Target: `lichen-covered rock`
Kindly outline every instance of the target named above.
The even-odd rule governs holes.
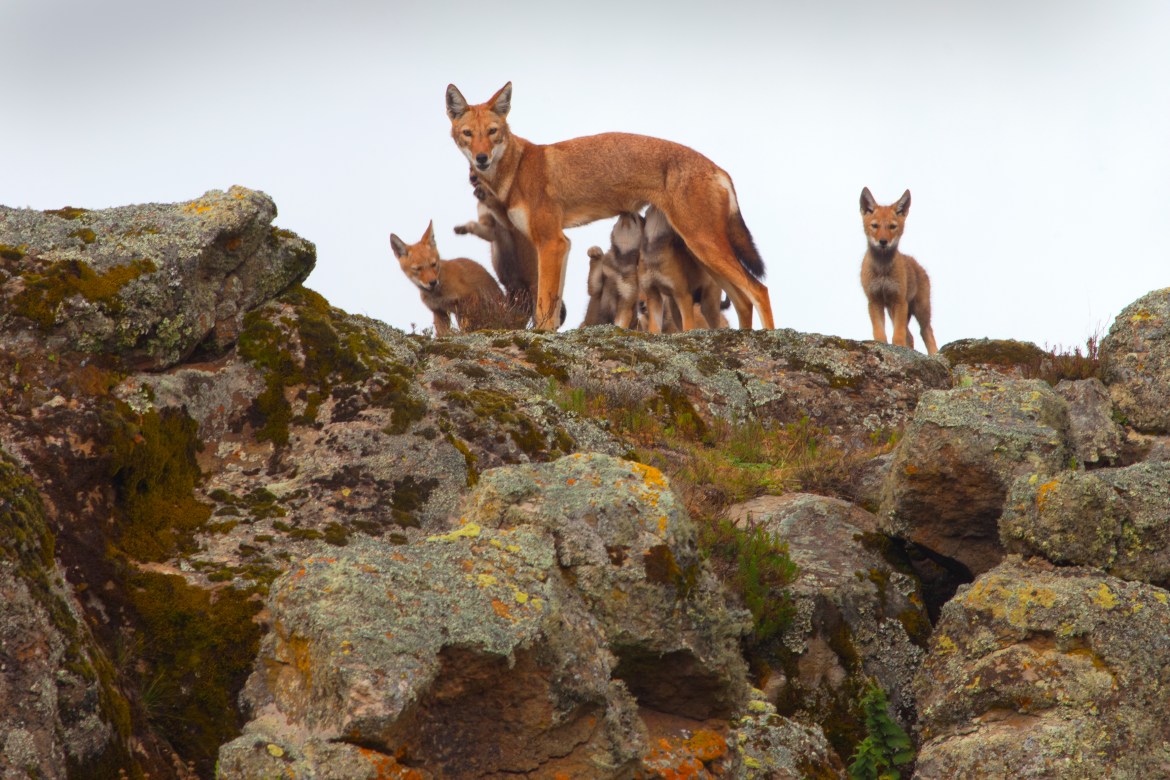
[[[726,608],[726,595],[698,554],[695,526],[659,471],[641,464],[596,454],[577,454],[544,465],[503,468],[486,472],[465,505],[464,521],[484,528],[538,528],[555,540],[557,562],[605,633],[607,645],[619,659],[615,672],[644,707],[697,719],[731,716],[747,696],[746,667],[739,650],[739,639],[748,626],[747,614]]]
[[[975,575],[991,569],[1003,558],[997,523],[1009,485],[1019,476],[1047,477],[1069,467],[1074,456],[1068,441],[1069,422],[1066,403],[1044,382],[1007,380],[973,385],[944,392],[925,392],[897,449],[884,488],[880,515],[886,532],[958,562]]]
[[[864,730],[856,704],[869,679],[876,679],[890,696],[898,717],[907,728],[914,723],[913,676],[923,657],[930,624],[915,580],[886,560],[880,552],[889,542],[875,532],[878,518],[860,508],[840,500],[807,494],[791,494],[770,499],[766,508],[757,500],[752,522],[787,543],[789,555],[798,568],[797,578],[788,589],[796,607],[796,617],[781,639],[785,651],[775,661],[783,666],[767,689],[771,700],[780,703],[782,713],[806,721],[835,724],[828,736],[839,752],[850,753],[854,736]]]
[[[1117,317],[1100,346],[1101,376],[1126,423],[1141,431],[1149,433],[1170,433],[1170,287],[1151,292],[1126,307]]]
[[[844,445],[871,444],[871,439],[901,428],[924,390],[951,387],[950,372],[944,360],[905,349],[783,329],[767,331],[705,330],[667,336],[643,334],[611,327],[595,327],[554,334],[472,335],[460,337],[458,342],[479,349],[487,347],[526,363],[558,384],[606,398],[613,408],[637,408],[657,404],[679,415],[689,415],[709,424],[715,417],[727,420],[759,419],[775,423],[798,423],[804,420],[826,430],[834,443]]]
[[[81,613],[54,559],[54,540],[34,484],[5,453],[0,453],[0,777],[13,780],[20,778],[53,779],[80,776],[74,773],[85,768],[87,777],[113,779],[115,768],[127,760],[128,704],[112,686],[112,670],[86,628]]]
[[[277,210],[268,195],[234,186],[226,192],[212,190],[196,200],[175,204],[148,204],[98,210],[68,209],[47,212],[0,207],[0,255],[3,259],[0,325],[7,339],[27,340],[31,335],[18,324],[34,327],[49,350],[68,350],[117,355],[129,366],[153,371],[176,364],[202,345],[210,352],[221,351],[239,336],[246,312],[308,276],[315,262],[314,245],[271,225]]]
[[[1006,379],[1024,379],[1035,377],[1046,361],[1051,360],[1051,356],[1035,344],[1011,339],[960,339],[942,346],[938,352],[951,364],[956,386],[962,386],[989,381],[1002,381]]]
[[[930,652],[916,680],[922,742],[917,761],[915,780],[984,780],[988,778],[1112,778],[1132,780],[1170,776],[1170,711],[1164,706],[1170,674],[1170,593],[1150,585],[1123,581],[1085,567],[1054,568],[1040,562],[1025,563],[1014,556],[961,590],[945,608],[932,638]]]
[[[1069,412],[1070,440],[1077,460],[1088,467],[1107,465],[1117,462],[1122,457],[1124,442],[1124,431],[1113,419],[1113,405],[1108,391],[1098,378],[1074,381],[1064,380],[1056,385],[1055,390],[1067,403]]]
[[[1011,488],[1000,524],[1001,536],[1006,550],[1024,555],[1040,555],[1055,563],[1093,566],[1121,579],[1138,580],[1163,585],[1170,583],[1170,462],[1149,462],[1126,467],[1061,473],[1051,480],[1018,479]]]
[[[739,762],[729,771],[729,777],[745,780],[830,780],[837,778],[844,780],[848,777],[843,763],[830,746],[820,728],[782,717],[761,691],[753,690],[744,714],[734,722],[730,739]]]
[[[440,776],[493,776],[505,773],[575,771],[596,765],[614,768],[598,777],[623,776],[645,750],[644,735],[639,732],[634,702],[621,684],[611,679],[614,658],[604,649],[601,628],[556,569],[553,540],[531,527],[497,531],[468,524],[453,532],[399,548],[360,540],[334,555],[309,558],[274,584],[271,599],[272,631],[264,640],[256,670],[245,688],[245,699],[266,724],[278,724],[272,738],[282,751],[308,758],[305,746],[310,740],[342,742],[372,750]],[[221,778],[247,777],[225,773],[231,756],[255,749],[255,737],[246,735],[221,749]]]

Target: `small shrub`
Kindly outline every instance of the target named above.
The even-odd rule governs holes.
[[[851,780],[900,780],[902,774],[896,767],[907,765],[914,760],[914,750],[908,735],[889,714],[889,702],[885,692],[876,682],[872,681],[859,702],[864,715],[867,737],[858,744],[848,769]]]

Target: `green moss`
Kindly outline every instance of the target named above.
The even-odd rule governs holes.
[[[325,542],[335,546],[347,546],[349,539],[349,531],[339,523],[335,522],[331,522],[326,527],[323,536]]]
[[[479,473],[477,466],[478,458],[465,443],[448,432],[446,436],[447,441],[461,453],[465,460],[467,471],[467,487],[473,487],[478,483]]]
[[[281,299],[292,306],[296,316],[273,322],[271,309],[255,310],[245,317],[245,327],[238,341],[238,353],[262,371],[265,378],[265,389],[254,401],[249,411],[250,420],[260,439],[282,446],[289,442],[289,424],[311,424],[316,421],[320,403],[337,388],[351,385],[350,394],[358,386],[369,386],[369,405],[393,410],[392,422],[387,431],[398,435],[426,414],[426,403],[413,392],[414,372],[408,367],[398,363],[372,330],[353,323],[340,311],[330,307],[323,297],[298,285],[284,294]],[[298,386],[306,403],[305,410],[294,420],[289,396]]]
[[[1008,367],[1037,365],[1045,356],[1045,352],[1034,344],[1013,340],[1002,340],[983,339],[957,342],[946,345],[940,352],[954,365],[991,365]]]
[[[143,660],[150,670],[149,675],[167,695],[150,707],[153,728],[170,742],[184,758],[194,761],[202,776],[211,776],[219,746],[237,736],[242,726],[237,699],[259,647],[260,629],[253,619],[262,604],[247,593],[227,587],[214,592],[191,586],[182,577],[135,570],[129,576],[128,597],[148,642],[143,642]]]
[[[13,312],[34,322],[44,331],[56,325],[57,312],[62,302],[77,294],[89,301],[100,305],[112,314],[120,313],[123,308],[119,295],[120,291],[134,279],[157,270],[157,266],[150,260],[143,259],[114,267],[103,273],[97,273],[89,264],[75,260],[53,262],[38,271],[29,270],[21,275],[25,287],[11,299]]]
[[[68,234],[71,237],[75,237],[81,239],[84,244],[87,245],[94,243],[96,240],[96,234],[92,229],[86,228],[81,228]]]
[[[512,343],[523,351],[526,359],[540,375],[553,378],[565,383],[569,378],[567,370],[562,366],[558,356],[546,350],[544,338],[517,334],[512,337]]]
[[[46,210],[41,213],[57,217],[68,220],[74,220],[88,213],[88,209],[67,206],[60,209],[52,210]]]
[[[661,385],[658,389],[658,397],[651,405],[652,411],[666,421],[666,429],[668,433],[676,433],[700,439],[708,434],[707,425],[684,392],[672,385]]]
[[[211,507],[194,499],[194,488],[202,477],[195,456],[203,447],[196,435],[198,424],[183,411],[169,408],[136,414],[123,402],[117,402],[121,416],[111,419],[107,451],[109,458],[109,475],[114,492],[118,524],[116,547],[132,558],[143,561],[163,561],[182,551],[193,549],[192,533],[204,526],[211,515]]]
[[[668,545],[662,544],[650,548],[643,557],[643,564],[645,576],[649,581],[674,588],[679,599],[687,599],[694,591],[698,577],[698,564],[692,563],[685,567],[680,566]],[[611,560],[616,552],[611,550]],[[619,553],[624,556],[624,552]]]
[[[538,456],[548,452],[548,443],[540,429],[530,417],[518,409],[518,402],[513,398],[502,393],[485,389],[476,388],[466,392],[452,391],[446,395],[447,402],[455,406],[464,408],[472,412],[461,432],[465,437],[473,440],[484,434],[484,426],[492,425],[504,430],[522,452],[530,456]]]
[[[417,479],[411,474],[394,482],[391,501],[392,513],[395,523],[401,527],[419,527],[419,522],[415,513],[425,505],[433,491],[440,484],[438,479],[431,478]]]
[[[17,262],[21,260],[27,255],[28,245],[12,246],[0,244],[0,258],[6,261]]]

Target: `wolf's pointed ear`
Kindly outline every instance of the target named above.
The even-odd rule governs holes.
[[[403,241],[395,234],[391,233],[390,236],[390,242],[394,255],[398,258],[404,257],[407,253],[407,248]]]
[[[506,117],[510,110],[510,105],[512,94],[512,85],[509,80],[489,101],[487,107],[502,118]]]
[[[447,113],[451,121],[457,121],[468,109],[468,104],[466,100],[457,88],[453,84],[449,84],[446,91],[446,107]]]
[[[911,200],[911,195],[908,188],[894,205],[895,213],[901,216],[905,216],[908,212]]]
[[[423,242],[428,242],[433,246],[437,246],[433,230],[433,220],[428,223],[428,227],[421,240]]]
[[[876,203],[868,187],[864,187],[861,193],[860,200],[860,209],[863,214],[868,213],[872,213],[876,207]]]

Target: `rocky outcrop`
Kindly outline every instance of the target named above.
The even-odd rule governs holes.
[[[1000,526],[1004,546],[1009,552],[1041,556],[1054,563],[1090,566],[1120,578],[1164,585],[1170,584],[1170,462],[1150,462],[1122,468],[1064,472],[1049,480],[1018,479],[1010,491]]]
[[[931,641],[931,650],[916,680],[922,741],[915,780],[1040,777],[1081,778],[1145,778],[1166,776],[1170,769],[1170,715],[1164,705],[1170,642],[1170,594],[1152,586],[1120,580],[1086,568],[1062,568],[1011,558],[965,587],[946,605]]]
[[[0,253],[4,269],[0,295],[0,331],[15,344],[37,339],[46,351],[78,351],[117,357],[139,370],[157,370],[177,364],[202,345],[209,351],[221,351],[237,339],[248,311],[308,276],[316,260],[313,244],[271,226],[277,208],[265,194],[235,186],[226,192],[212,190],[197,200],[176,204],[152,204],[91,211],[71,208],[48,212],[0,207]]]
[[[187,203],[102,210],[0,211],[0,440],[7,451],[0,494],[0,767],[6,777],[213,777],[360,778],[465,776],[840,777],[862,732],[856,693],[876,682],[895,703],[889,715],[919,730],[919,776],[1161,776],[1165,727],[1157,701],[1165,617],[1165,426],[1138,416],[1160,410],[1163,290],[1134,305],[1111,332],[1105,379],[1046,386],[1032,377],[1078,376],[1035,345],[979,340],[946,345],[941,356],[793,331],[705,332],[653,337],[606,327],[558,333],[484,332],[427,340],[339,310],[299,283],[313,266],[312,245],[270,224],[276,211],[265,195],[234,187]],[[800,489],[845,498],[878,514],[820,495],[761,496],[741,508],[784,542],[798,572],[792,586],[747,577],[788,571],[772,539],[757,547],[720,514],[731,501]],[[926,656],[924,604],[939,623]],[[792,601],[796,621],[759,609]],[[944,607],[957,582],[981,578]]]
[[[1126,448],[1123,429],[1113,420],[1113,405],[1108,391],[1098,378],[1073,381],[1065,380],[1058,383],[1054,389],[1066,402],[1069,414],[1069,428],[1070,442],[1077,461],[1087,468],[1116,464],[1121,460]]]
[[[1045,478],[1073,465],[1067,406],[1046,383],[1035,380],[1002,380],[924,394],[894,456],[884,489],[881,511],[883,530],[961,564],[973,575],[992,569],[1003,558],[997,524],[1009,486],[1018,476]]]
[[[1108,387],[1116,407],[1128,424],[1142,432],[1170,434],[1170,288],[1151,292],[1126,307],[1116,319],[1100,346],[1102,379]]]
[[[503,773],[605,777],[625,777],[648,750],[646,727],[639,724],[638,707],[696,721],[729,718],[746,703],[746,669],[737,647],[746,619],[725,609],[725,596],[697,556],[694,527],[656,469],[607,457],[574,455],[545,466],[500,468],[484,474],[457,528],[414,544],[395,547],[359,541],[334,554],[306,559],[275,583],[269,605],[273,622],[244,695],[257,717],[245,736],[220,750],[220,776],[245,778],[257,760],[271,762],[258,743],[277,745],[281,753],[310,760],[312,744],[347,742],[439,776],[491,776]]]
[[[918,587],[903,559],[897,567],[882,555],[898,556],[886,538],[877,533],[878,519],[868,512],[841,500],[806,494],[792,494],[776,497],[765,497],[734,508],[730,512],[781,540],[799,571],[788,591],[795,606],[795,618],[781,638],[782,650],[771,659],[777,668],[765,690],[783,714],[808,722],[834,724],[830,739],[845,753],[850,739],[863,730],[857,701],[869,680],[874,680],[888,692],[898,717],[906,727],[913,724],[916,711],[911,683],[924,654],[930,626]]]
[[[6,454],[0,453],[0,593],[4,600],[0,613],[0,776],[7,778],[66,778],[87,767],[97,772],[124,764],[128,760],[129,715],[127,702],[112,688],[114,670],[86,628],[80,609],[54,560],[54,544],[34,482]]]

